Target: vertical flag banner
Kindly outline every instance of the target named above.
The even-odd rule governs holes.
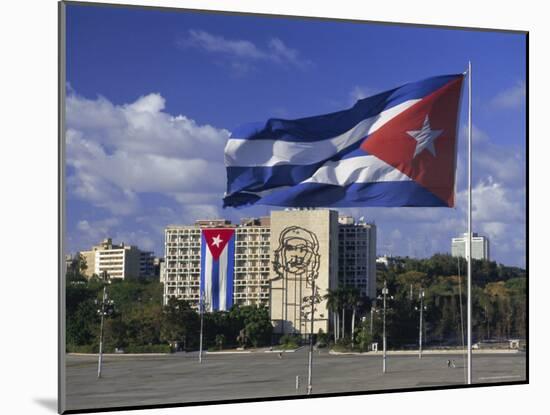
[[[429,206],[454,207],[457,122],[464,73],[434,77],[406,85],[360,100],[350,109],[328,114],[294,120],[272,119],[262,124],[250,124],[234,131],[225,148],[225,162],[227,170],[227,190],[223,205],[236,207],[253,204],[302,207],[405,206]]]
[[[201,231],[201,262],[200,285],[201,299],[206,311],[226,311],[230,309],[233,304],[234,257],[235,247],[235,229],[227,228],[203,228]]]

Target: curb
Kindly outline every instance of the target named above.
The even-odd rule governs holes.
[[[159,356],[169,356],[173,354],[171,353],[136,353],[134,354],[130,353],[103,353],[102,355],[105,357],[136,357]],[[70,352],[72,353],[66,353],[66,355],[71,356],[92,356],[96,357],[100,354],[96,353],[74,353]]]
[[[516,354],[521,352],[518,350],[499,349],[489,350],[477,350],[476,349],[472,350],[472,354]],[[370,356],[379,356],[383,355],[383,351],[371,352],[339,352],[331,350],[330,349],[329,354],[334,355],[347,355]],[[466,353],[460,350],[426,350],[421,352],[424,355],[440,355],[453,354],[453,355]],[[387,355],[417,356],[419,351],[386,351]]]
[[[206,351],[202,353],[204,353],[213,355],[220,354],[248,354],[253,352],[249,350],[244,350],[242,351],[216,351],[210,352],[212,351]]]
[[[283,349],[275,350],[267,350],[263,352],[266,353],[293,353],[301,349],[306,346],[301,346],[295,349],[287,349],[281,350]]]

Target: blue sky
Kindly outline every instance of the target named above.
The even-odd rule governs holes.
[[[225,184],[223,148],[231,129],[240,124],[275,117],[294,118],[340,110],[352,105],[359,98],[434,75],[463,72],[469,59],[474,64],[474,230],[490,237],[493,260],[511,265],[525,266],[525,35],[518,34],[310,20],[71,5],[67,7],[67,215],[69,252],[85,249],[107,236],[163,254],[163,228],[168,224],[187,224],[199,218],[224,216],[232,219],[268,214],[269,208],[260,206],[236,210],[220,208]],[[450,238],[466,229],[465,148],[466,102],[464,98],[461,120],[456,208],[370,208],[345,210],[378,223],[378,253],[423,257],[450,250]]]

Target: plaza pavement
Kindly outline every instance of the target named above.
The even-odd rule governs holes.
[[[97,380],[97,355],[67,355],[67,409],[107,408],[124,406],[198,402],[220,400],[305,395],[307,379],[307,349],[303,348],[293,353],[265,353],[261,352],[245,353],[207,353],[200,365],[197,353],[178,353],[170,355],[136,355],[104,356],[102,378]],[[380,390],[465,384],[464,358],[462,354],[437,354],[426,352],[420,360],[417,354],[389,354],[387,362],[387,374],[382,374],[382,354],[352,355],[333,355],[324,350],[315,353],[313,371],[313,394]],[[526,380],[526,355],[522,353],[473,353],[473,383],[512,382]],[[456,368],[447,368],[447,359],[455,360]],[[300,388],[296,391],[296,376],[300,376]]]

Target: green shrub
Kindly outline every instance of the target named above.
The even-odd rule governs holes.
[[[171,347],[167,344],[158,344],[154,345],[131,345],[125,348],[124,351],[126,353],[171,353]]]
[[[69,353],[98,353],[99,349],[98,345],[94,344],[90,345],[83,345],[67,344],[66,348],[66,352]]]
[[[290,334],[286,334],[281,337],[279,343],[282,345],[293,345],[297,347],[302,344],[301,343],[301,337],[297,335]]]

